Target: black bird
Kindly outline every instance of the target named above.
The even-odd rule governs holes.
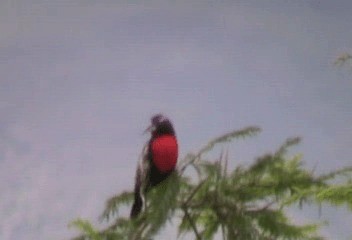
[[[164,180],[175,170],[178,156],[178,147],[177,140],[174,128],[170,120],[162,114],[156,114],[151,119],[151,125],[144,132],[151,132],[151,137],[143,149],[141,160],[137,168],[135,181],[134,194],[134,202],[129,217],[134,218],[138,216],[142,209],[144,204],[144,195],[149,189],[159,184]]]

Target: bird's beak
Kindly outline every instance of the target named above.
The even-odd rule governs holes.
[[[144,134],[149,133],[147,132],[152,132],[153,126],[154,125],[151,125],[145,129],[143,133]]]

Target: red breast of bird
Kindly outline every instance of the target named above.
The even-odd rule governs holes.
[[[165,173],[174,170],[176,166],[178,157],[178,146],[176,137],[171,135],[164,135],[158,137],[154,139],[151,145],[152,151],[153,162],[157,168],[161,173]]]

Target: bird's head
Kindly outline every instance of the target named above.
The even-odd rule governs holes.
[[[150,132],[153,137],[164,135],[175,135],[175,132],[173,126],[171,122],[168,118],[161,114],[155,114],[151,119],[151,124],[145,131],[145,133]]]

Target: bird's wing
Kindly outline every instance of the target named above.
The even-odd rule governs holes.
[[[142,150],[141,154],[139,158],[139,162],[138,165],[137,170],[141,183],[141,188],[144,189],[147,182],[148,172],[150,167],[150,163],[148,160],[148,151],[149,143],[147,142],[144,146]]]

